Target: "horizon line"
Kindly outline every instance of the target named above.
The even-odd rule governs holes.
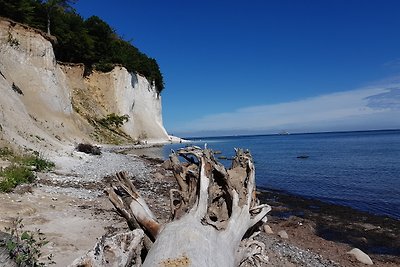
[[[259,134],[238,134],[224,135],[202,136],[194,137],[196,136],[182,136],[181,138],[189,140],[191,139],[206,138],[211,138],[232,137],[240,137],[261,136],[275,136],[296,135],[318,134],[340,133],[347,133],[368,132],[373,132],[394,131],[400,131],[400,128],[395,128],[391,129],[380,129],[358,130],[349,130],[331,131],[327,131],[305,132],[298,132],[283,134],[277,133],[273,133],[267,134],[269,133]]]

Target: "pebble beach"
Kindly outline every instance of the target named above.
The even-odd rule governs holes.
[[[105,149],[101,155],[96,156],[75,152],[75,157],[60,159],[55,170],[48,173],[39,173],[37,183],[28,189],[17,188],[16,193],[4,194],[0,195],[2,205],[0,210],[3,215],[0,221],[0,227],[7,226],[15,215],[15,210],[21,210],[17,214],[24,218],[24,224],[31,229],[40,228],[50,241],[47,250],[55,255],[56,266],[66,266],[76,258],[80,256],[93,247],[97,239],[103,235],[126,231],[127,226],[123,219],[116,214],[103,191],[117,171],[126,171],[157,217],[160,222],[167,222],[170,216],[169,207],[169,190],[176,187],[175,181],[170,170],[164,168],[163,160],[127,154],[117,153],[112,149]],[[264,227],[260,227],[261,233],[257,238],[265,244],[266,253],[269,258],[269,266],[366,266],[352,255],[347,253],[353,248],[352,244],[332,240],[322,237],[318,232],[318,221],[322,217],[304,216],[297,216],[292,202],[296,200],[288,196],[284,197],[278,192],[268,192],[260,191],[259,198],[273,207],[267,223],[270,230],[266,234]],[[373,254],[370,256],[375,266],[396,266],[400,264],[399,255]],[[283,210],[288,216],[282,216]],[[384,232],[389,229],[382,227]],[[72,238],[80,236],[76,240]]]

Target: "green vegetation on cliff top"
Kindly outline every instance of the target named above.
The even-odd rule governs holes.
[[[69,5],[75,1],[68,0],[0,0],[0,15],[52,34],[57,38],[57,42],[54,47],[56,59],[63,62],[84,63],[87,73],[94,69],[105,72],[112,70],[114,64],[120,64],[127,68],[128,71],[142,74],[150,81],[155,83],[159,93],[164,87],[163,77],[156,60],[147,56],[129,42],[118,36],[113,28],[97,16],[92,16],[85,20]]]

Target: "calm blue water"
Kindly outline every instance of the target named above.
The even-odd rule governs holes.
[[[214,150],[221,150],[225,156],[230,157],[234,155],[233,147],[246,148],[250,150],[255,161],[257,185],[264,187],[282,190],[303,196],[349,206],[376,214],[385,215],[400,219],[400,130],[396,131],[381,131],[305,134],[264,136],[250,136],[207,138],[194,140],[193,144],[201,146],[205,143]],[[172,149],[182,148],[182,144],[164,146],[164,148],[154,149],[153,153],[161,153],[165,159]],[[309,159],[297,159],[298,155],[308,155]],[[226,165],[231,164],[227,160]]]

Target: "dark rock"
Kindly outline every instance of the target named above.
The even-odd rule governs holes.
[[[12,89],[16,92],[21,95],[24,95],[22,90],[16,85],[13,83],[12,85]]]
[[[100,147],[89,144],[79,143],[77,147],[76,146],[77,151],[82,152],[88,154],[97,155],[101,155],[101,149]]]
[[[307,159],[310,157],[307,155],[300,155],[296,157],[299,159]]]

